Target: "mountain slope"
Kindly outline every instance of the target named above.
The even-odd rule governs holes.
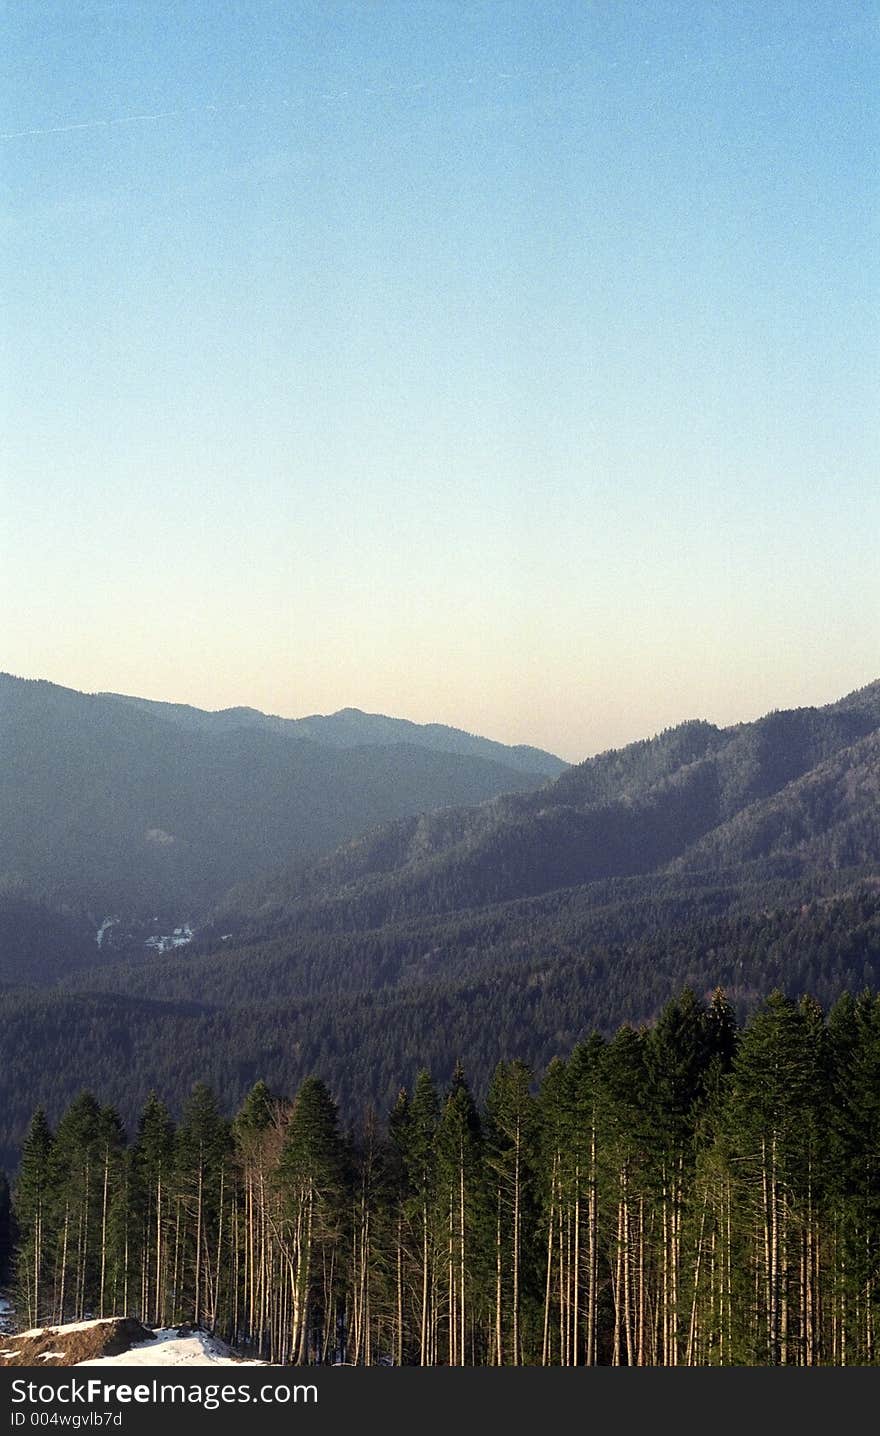
[[[68,910],[13,886],[7,890],[0,889],[0,984],[49,984],[62,975],[95,966],[100,953],[96,940],[95,925],[81,912]]]
[[[352,1120],[372,1101],[382,1112],[425,1061],[443,1082],[459,1056],[480,1089],[500,1058],[517,1056],[540,1067],[590,1029],[651,1020],[665,1001],[687,984],[703,994],[722,984],[742,1012],[774,988],[812,992],[824,1003],[880,980],[880,684],[824,708],[778,713],[724,730],[694,722],[582,764],[536,791],[503,794],[478,806],[400,817],[324,856],[240,885],[182,953],[78,956],[66,966],[51,955],[64,940],[67,916],[41,912],[50,957],[31,949],[27,965],[0,968],[10,986],[0,995],[0,1145],[11,1151],[38,1100],[54,1111],[82,1085],[93,1085],[131,1119],[152,1086],[178,1104],[194,1080],[206,1078],[231,1110],[258,1076],[289,1093],[311,1071],[328,1081]],[[236,728],[237,741],[279,742],[276,735]]]
[[[116,907],[190,916],[233,884],[293,855],[324,852],[352,835],[400,815],[455,804],[476,804],[501,792],[540,786],[546,774],[523,770],[519,753],[508,767],[477,752],[451,752],[406,742],[345,747],[319,743],[279,720],[239,723],[190,709],[187,723],[161,705],[85,695],[44,682],[28,682],[0,675],[0,741],[4,760],[0,768],[0,872],[89,907],[97,921]]]
[[[482,758],[532,776],[556,777],[568,766],[564,761],[545,751],[526,745],[510,746],[445,725],[423,724],[347,708],[330,715],[313,715],[299,719],[287,719],[246,707],[214,711],[114,694],[99,694],[101,698],[167,719],[191,731],[214,732],[245,728],[280,734],[290,738],[306,738],[323,746],[340,749],[404,744],[432,751]]]
[[[699,890],[646,894],[606,891],[581,905],[574,893],[511,906],[508,923],[500,912],[432,928],[419,925],[309,944],[303,939],[184,959],[147,959],[100,977],[131,992],[8,991],[0,996],[0,1164],[9,1163],[34,1106],[44,1104],[52,1121],[83,1086],[116,1105],[131,1128],[151,1088],[179,1109],[196,1080],[208,1080],[229,1112],[261,1076],[278,1092],[291,1093],[312,1072],[329,1083],[347,1120],[358,1121],[371,1102],[383,1114],[424,1064],[445,1084],[460,1057],[477,1092],[482,1093],[499,1059],[518,1057],[540,1069],[594,1028],[611,1033],[622,1021],[647,1022],[685,985],[705,994],[722,985],[743,1014],[776,986],[795,996],[808,990],[827,1006],[840,994],[880,983],[880,887],[863,881],[844,894],[807,899],[802,888],[701,894]]]
[[[647,875],[675,862],[711,871],[789,852],[783,841],[747,842],[748,823],[768,823],[762,804],[770,805],[779,834],[784,834],[787,811],[795,824],[806,793],[816,794],[832,782],[837,795],[834,822],[839,828],[837,865],[855,866],[878,859],[871,813],[876,814],[877,685],[835,706],[772,713],[757,721],[722,730],[705,723],[687,723],[647,741],[601,755],[569,770],[537,792],[504,795],[471,811],[453,810],[407,818],[368,834],[322,860],[236,890],[222,908],[222,921],[316,930],[354,930],[412,917],[453,912],[614,878]],[[826,860],[821,837],[832,816],[815,803],[813,865]],[[815,769],[816,780],[801,790],[795,786]],[[802,869],[810,866],[810,852],[803,853]]]
[[[722,862],[731,867],[773,856],[787,858],[790,871],[832,870],[867,863],[880,864],[880,730],[835,754],[777,792],[746,807],[690,848],[680,861],[683,869],[716,871]]]

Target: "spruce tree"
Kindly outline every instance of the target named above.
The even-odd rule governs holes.
[[[536,1126],[536,1104],[531,1092],[532,1072],[523,1062],[500,1063],[493,1075],[486,1101],[486,1140],[488,1163],[492,1176],[492,1197],[495,1213],[494,1364],[522,1365],[527,1361],[529,1341],[536,1335],[539,1319],[536,1297],[539,1286],[536,1234],[532,1222]]]
[[[96,1304],[99,1316],[108,1315],[108,1280],[118,1259],[118,1253],[112,1250],[110,1220],[114,1196],[120,1183],[126,1139],[122,1121],[114,1108],[106,1107],[99,1113],[96,1143],[99,1169],[96,1175],[100,1182],[100,1266],[98,1275]],[[114,1307],[111,1300],[110,1311]]]
[[[139,1217],[140,1266],[139,1270],[140,1302],[144,1316],[156,1326],[164,1325],[168,1311],[168,1280],[172,1226],[175,1194],[175,1130],[170,1111],[155,1093],[150,1092],[139,1120],[132,1173],[133,1198]]]
[[[866,991],[856,999],[844,994],[829,1015],[828,1032],[831,1074],[830,1143],[827,1198],[833,1234],[835,1345],[830,1354],[840,1364],[847,1360],[874,1365],[880,1354],[880,1111],[880,996]]]
[[[5,1285],[10,1277],[12,1269],[12,1259],[14,1243],[14,1224],[10,1189],[6,1172],[0,1168],[0,1285]]]
[[[58,1124],[52,1155],[52,1190],[56,1212],[56,1321],[80,1320],[99,1305],[99,1279],[103,1156],[101,1110],[94,1095],[84,1090],[68,1107]]]
[[[346,1171],[344,1147],[339,1133],[337,1108],[324,1083],[312,1076],[302,1084],[293,1106],[280,1157],[278,1177],[285,1204],[289,1260],[293,1277],[292,1356],[299,1365],[311,1360],[326,1361],[334,1353],[337,1277],[333,1248],[340,1235],[346,1203]]]
[[[242,1339],[264,1356],[271,1353],[270,1287],[272,1258],[271,1231],[280,1222],[271,1177],[280,1156],[282,1112],[280,1103],[274,1098],[265,1082],[260,1080],[250,1090],[234,1120],[232,1129],[241,1193],[241,1214],[234,1201],[232,1219],[237,1231],[234,1237],[234,1259],[241,1269],[234,1300],[234,1326],[237,1339]],[[240,1307],[238,1300],[239,1287],[241,1291]]]
[[[485,1199],[482,1137],[480,1119],[461,1064],[457,1063],[437,1131],[437,1174],[438,1226],[442,1234],[446,1288],[447,1364],[467,1365],[469,1318],[477,1294],[471,1273],[480,1269],[482,1238],[485,1232]]]
[[[19,1239],[15,1265],[14,1293],[16,1309],[27,1314],[28,1327],[35,1327],[50,1315],[53,1245],[54,1247],[53,1136],[41,1107],[35,1112],[23,1144],[15,1194]]]
[[[756,1295],[744,1340],[744,1355],[763,1364],[789,1364],[792,1354],[790,1341],[793,1217],[802,1222],[810,1148],[815,1146],[818,1054],[815,1048],[822,1029],[811,1013],[777,991],[762,1005],[743,1033],[734,1065],[732,1116],[741,1197],[754,1213],[752,1263],[757,1270]]]
[[[662,1166],[667,1155],[666,1140],[655,1140],[650,1115],[650,1083],[646,1060],[647,1035],[627,1027],[620,1030],[602,1050],[601,1070],[599,1164],[607,1233],[610,1320],[605,1323],[609,1347],[600,1355],[614,1365],[637,1365],[649,1359],[648,1342],[656,1334],[649,1331],[645,1319],[646,1291],[642,1278],[645,1267],[642,1257],[645,1228],[645,1201],[650,1198],[656,1165]],[[659,1260],[662,1287],[654,1304],[659,1310],[659,1350],[650,1349],[651,1364],[675,1364],[676,1296],[669,1276],[671,1265],[670,1249],[674,1238],[671,1217],[672,1193],[660,1186],[657,1220],[662,1236]]]
[[[400,1153],[406,1180],[407,1196],[405,1208],[412,1237],[411,1259],[416,1271],[412,1284],[418,1310],[418,1365],[434,1364],[434,1343],[436,1334],[434,1292],[436,1274],[434,1269],[435,1245],[434,1215],[436,1198],[437,1136],[439,1121],[439,1099],[431,1074],[423,1069],[417,1077],[411,1101],[402,1093],[392,1120],[392,1135]]]
[[[224,1275],[222,1265],[221,1227],[229,1136],[229,1125],[220,1115],[214,1093],[205,1083],[195,1086],[185,1107],[177,1133],[176,1149],[177,1185],[184,1216],[184,1239],[180,1245],[179,1289],[193,1324],[213,1327],[218,1306],[219,1288]]]
[[[584,1263],[579,1258],[575,1271],[579,1277],[582,1265],[586,1265],[582,1304],[577,1281],[574,1292],[574,1303],[578,1313],[583,1305],[583,1361],[588,1365],[597,1364],[599,1351],[600,1248],[600,1219],[602,1212],[600,1181],[601,1144],[603,1140],[602,1115],[605,1102],[604,1084],[605,1042],[598,1034],[594,1034],[576,1047],[568,1064],[573,1112],[573,1156],[577,1173],[575,1194],[577,1201],[582,1190],[585,1207]],[[580,1322],[574,1315],[573,1365],[580,1362]]]

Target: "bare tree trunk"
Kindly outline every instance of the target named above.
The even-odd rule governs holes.
[[[697,1248],[695,1259],[693,1282],[693,1290],[686,1357],[686,1365],[691,1366],[695,1364],[694,1358],[700,1274],[703,1250],[703,1242],[708,1201],[708,1188],[704,1194]]]
[[[154,1314],[154,1322],[156,1326],[161,1326],[163,1321],[162,1278],[162,1261],[163,1257],[162,1234],[162,1226],[163,1214],[162,1199],[163,1193],[161,1169],[157,1175],[156,1198],[156,1268]]]
[[[495,1312],[495,1352],[496,1360],[495,1364],[499,1366],[503,1365],[503,1352],[502,1337],[503,1333],[502,1318],[502,1255],[501,1232],[501,1190],[499,1185],[497,1193],[496,1238],[496,1289]]]
[[[105,1154],[102,1197],[101,1245],[99,1313],[102,1318],[105,1314],[105,1290],[107,1223],[109,1178],[109,1149],[105,1149]]]
[[[60,1293],[58,1305],[58,1315],[57,1319],[59,1324],[64,1322],[67,1259],[69,1226],[69,1202],[65,1200],[65,1210],[63,1231],[60,1280]]]
[[[198,1174],[195,1249],[194,1294],[194,1324],[198,1326],[201,1315],[202,1240],[203,1206],[203,1173],[202,1156],[200,1151]]]
[[[550,1366],[550,1312],[555,1208],[556,1202],[556,1185],[557,1155],[554,1153],[551,1181],[551,1196],[548,1217],[548,1231],[546,1265],[544,1312],[543,1325],[542,1366]]]
[[[429,1364],[429,1269],[428,1246],[428,1210],[427,1197],[424,1196],[422,1206],[422,1298],[420,1332],[420,1365],[425,1366]]]
[[[224,1203],[225,1169],[221,1166],[220,1180],[218,1225],[214,1287],[211,1318],[211,1329],[215,1331],[217,1324],[217,1317],[219,1305],[222,1249],[224,1222]]]
[[[466,1267],[466,1227],[464,1161],[464,1149],[460,1146],[459,1188],[460,1260],[459,1266],[460,1306],[459,1314],[460,1328],[460,1366],[466,1365],[466,1310],[465,1289]]]
[[[396,1288],[397,1300],[397,1365],[402,1367],[403,1361],[403,1283],[402,1260],[402,1214],[398,1213],[396,1274],[397,1280]]]
[[[580,1317],[579,1306],[581,1257],[580,1246],[581,1226],[580,1203],[580,1164],[578,1160],[575,1167],[574,1237],[572,1309],[572,1351],[571,1355],[572,1365],[578,1366],[580,1358]]]
[[[520,1230],[521,1212],[521,1122],[517,1114],[515,1138],[514,1212],[513,1249],[513,1308],[512,1313],[513,1325],[512,1334],[513,1356],[513,1365],[518,1367],[521,1363],[520,1336],[520,1250],[521,1234]]]

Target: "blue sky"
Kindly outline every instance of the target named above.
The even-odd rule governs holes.
[[[825,701],[878,676],[878,66],[880,8],[860,3],[479,3],[282,3],[236,0],[138,4],[7,0],[3,17],[0,147],[4,520],[0,528],[1,667],[87,689],[113,689],[219,707],[241,702],[292,715],[353,705],[546,745],[574,759],[697,714],[725,723],[779,706]]]

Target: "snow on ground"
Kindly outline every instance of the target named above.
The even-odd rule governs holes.
[[[185,946],[193,940],[195,930],[187,923],[180,927],[175,927],[171,935],[154,935],[147,939],[144,946],[160,954]]]
[[[184,1327],[159,1329],[154,1340],[139,1341],[118,1355],[96,1357],[73,1363],[77,1365],[161,1366],[202,1365],[268,1365],[261,1361],[242,1360],[234,1355],[232,1349],[219,1339],[205,1332]],[[118,1318],[104,1318],[40,1327],[18,1334],[17,1343],[50,1338],[51,1350],[32,1352],[31,1359],[43,1362],[66,1359],[68,1364],[76,1349],[67,1339],[72,1335],[103,1327],[108,1329],[92,1342],[92,1350],[101,1350],[116,1328],[116,1346],[120,1344],[118,1332],[126,1323]],[[0,1359],[20,1357],[20,1346],[7,1348],[0,1338]],[[5,1315],[11,1327],[13,1317],[12,1305],[5,1299],[0,1297],[0,1321]],[[143,1334],[144,1328],[131,1321],[132,1334]],[[79,1353],[85,1355],[90,1347],[79,1341]],[[67,1345],[68,1350],[55,1349]]]
[[[234,1356],[224,1343],[204,1332],[184,1330],[182,1335],[177,1328],[158,1329],[155,1341],[139,1343],[120,1355],[89,1360],[76,1364],[84,1366],[110,1365],[123,1366],[237,1365],[267,1365],[259,1361],[242,1361]]]
[[[44,1326],[32,1329],[18,1334],[22,1339],[36,1338],[48,1333],[72,1333],[107,1324],[108,1318],[84,1320],[74,1323],[67,1323],[56,1326]]]
[[[105,932],[113,926],[117,925],[120,921],[118,917],[114,917],[106,916],[103,920],[96,933],[96,940],[98,948],[101,949]]]

